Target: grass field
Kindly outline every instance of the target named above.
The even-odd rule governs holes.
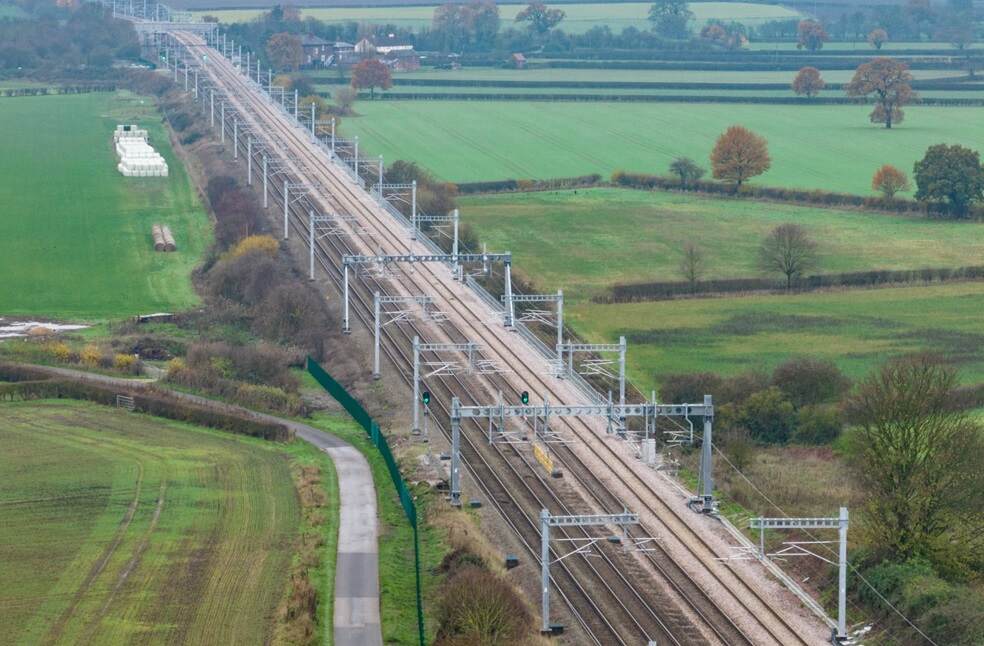
[[[210,242],[210,222],[179,160],[175,156],[152,100],[122,92],[63,96],[27,97],[0,100],[0,128],[4,133],[0,155],[0,253],[0,315],[38,315],[92,320],[191,307],[198,302],[189,275]],[[124,178],[117,171],[111,135],[117,123],[137,123],[149,130],[152,144],[168,160],[169,178]],[[153,252],[150,228],[156,222],[171,225],[180,251],[166,254]]]
[[[569,33],[582,33],[595,26],[607,25],[616,33],[629,26],[647,30],[651,26],[647,19],[650,3],[629,2],[625,3],[602,3],[566,4],[561,7],[567,15],[559,27]],[[436,5],[431,6],[310,8],[302,10],[302,17],[313,17],[329,23],[351,22],[385,24],[414,29],[430,26]],[[697,2],[689,5],[695,15],[694,26],[701,26],[711,19],[732,20],[752,26],[771,20],[799,17],[799,12],[777,5],[735,2]],[[260,10],[233,9],[229,10],[195,11],[196,15],[210,15],[218,17],[221,22],[243,22],[251,20],[261,14]],[[525,4],[498,4],[503,29],[513,25],[515,16]]]
[[[808,355],[831,359],[852,377],[860,377],[887,358],[915,352],[931,351],[943,353],[961,369],[963,381],[970,383],[984,382],[984,338],[979,321],[984,308],[984,283],[955,283],[941,286],[891,288],[794,295],[754,295],[736,298],[716,298],[613,305],[579,303],[566,310],[568,319],[581,334],[595,341],[616,340],[621,333],[628,337],[629,351],[627,357],[630,379],[645,391],[657,385],[667,373],[709,371],[731,374],[752,369],[768,369],[791,356]]]
[[[284,594],[292,551],[291,542],[301,522],[296,494],[284,447],[90,404],[60,401],[1,404],[0,496],[0,625],[4,626],[4,642],[23,644],[90,643],[144,643],[261,644],[269,642],[275,609]]]
[[[508,102],[408,101],[362,101],[355,107],[362,117],[345,120],[346,135],[358,135],[367,152],[384,155],[387,160],[410,159],[420,162],[441,177],[453,181],[555,177],[597,173],[608,175],[617,169],[662,173],[675,156],[688,155],[705,166],[716,138],[731,124],[742,124],[768,139],[773,169],[751,181],[760,184],[870,194],[870,177],[881,164],[892,163],[908,172],[931,144],[946,142],[974,146],[984,138],[984,123],[979,108],[908,107],[905,122],[890,131],[868,122],[868,106],[780,106],[660,103],[656,104]]]
[[[707,278],[757,277],[756,254],[761,239],[772,227],[785,222],[801,223],[818,242],[821,261],[819,273],[881,269],[904,269],[977,265],[984,256],[984,224],[934,220],[745,200],[715,199],[685,194],[612,189],[486,195],[459,199],[463,221],[475,226],[480,238],[492,249],[512,250],[517,270],[534,279],[537,286],[548,291],[560,287],[577,300],[616,282],[681,279],[677,270],[685,242],[699,243],[707,259]]]

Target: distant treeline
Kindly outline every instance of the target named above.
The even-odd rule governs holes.
[[[781,283],[773,278],[741,278],[737,279],[703,280],[693,284],[683,281],[661,281],[614,284],[606,294],[595,296],[592,300],[598,303],[623,303],[665,300],[688,296],[727,293],[770,291],[786,292]],[[792,291],[808,291],[829,288],[850,287],[855,288],[899,284],[978,280],[984,280],[984,266],[967,266],[954,268],[928,268],[909,270],[875,270],[806,276],[796,280]]]
[[[33,96],[74,94],[81,94],[93,92],[114,92],[118,87],[114,84],[107,85],[58,86],[12,88],[0,89],[0,97],[10,97]]]

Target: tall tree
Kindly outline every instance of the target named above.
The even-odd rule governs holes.
[[[296,71],[303,60],[303,50],[300,37],[289,33],[281,32],[272,35],[267,42],[266,47],[267,56],[275,68],[281,70]]]
[[[978,152],[958,145],[937,144],[929,148],[923,158],[914,164],[914,175],[917,187],[916,199],[923,201],[933,201],[946,204],[951,212],[957,216],[964,216],[972,203],[984,200],[984,173]]]
[[[883,45],[888,39],[888,34],[884,29],[876,28],[869,33],[866,41],[877,50],[881,49]]]
[[[798,95],[804,95],[811,98],[819,94],[819,92],[825,88],[825,83],[822,78],[820,72],[814,67],[807,66],[802,68],[794,79],[792,86],[793,91]]]
[[[689,158],[685,157],[677,157],[670,164],[669,169],[671,173],[678,176],[682,187],[686,188],[690,183],[699,180],[705,173],[705,169],[702,168]]]
[[[823,43],[828,40],[828,36],[822,24],[815,20],[802,20],[798,25],[798,37],[797,48],[802,49],[804,48],[810,51],[817,51],[823,47]]]
[[[370,99],[374,98],[374,94],[375,88],[387,89],[392,86],[392,82],[390,69],[383,63],[379,59],[363,59],[352,68],[351,77],[351,84],[354,89],[370,89]]]
[[[468,5],[468,23],[475,45],[480,49],[488,49],[492,47],[500,29],[500,16],[498,6],[494,0],[479,0]]]
[[[542,2],[535,0],[527,5],[528,6],[516,14],[515,18],[515,22],[529,22],[530,29],[538,34],[543,35],[552,29],[563,20],[566,14],[563,10],[548,7]]]
[[[785,223],[774,228],[761,243],[759,250],[759,268],[765,273],[779,273],[786,277],[786,288],[790,289],[794,280],[818,265],[817,246],[804,228],[794,223]]]
[[[874,175],[872,179],[872,189],[881,193],[886,199],[892,199],[897,192],[910,190],[910,186],[909,181],[905,173],[893,166],[886,164],[879,168]]]
[[[743,127],[735,125],[730,127],[719,137],[711,154],[711,161],[714,178],[733,182],[737,191],[748,178],[762,174],[770,168],[771,163],[766,140]]]
[[[665,38],[680,39],[688,38],[690,34],[689,23],[694,18],[694,14],[689,10],[686,0],[660,0],[650,6],[648,20],[652,23],[654,31]]]
[[[912,78],[907,64],[890,58],[878,57],[867,63],[861,64],[857,69],[852,80],[845,89],[848,96],[865,97],[873,94],[877,103],[870,115],[870,120],[874,123],[884,123],[886,128],[891,128],[893,124],[903,121],[904,114],[901,108],[918,97],[910,85]]]
[[[702,250],[694,242],[687,242],[684,246],[679,268],[680,275],[690,284],[692,291],[696,291],[696,286],[698,282],[703,276],[705,272],[705,259]]]
[[[955,370],[926,355],[888,364],[861,384],[848,409],[857,433],[853,455],[853,472],[866,501],[863,518],[870,545],[894,560],[902,561],[918,556],[937,560],[942,550],[970,553],[975,543],[979,549],[984,522],[981,491],[984,486],[984,474],[979,461],[984,449],[982,429],[964,413],[954,409],[952,401],[959,383]],[[972,536],[972,545],[964,542]]]

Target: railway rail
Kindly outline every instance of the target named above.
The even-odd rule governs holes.
[[[703,633],[692,628],[683,612],[666,611],[679,601],[703,621],[705,629],[722,643],[809,643],[742,577],[716,560],[714,549],[638,474],[626,458],[598,438],[596,428],[585,420],[570,420],[569,431],[585,439],[584,445],[594,456],[608,463],[629,497],[624,501],[614,494],[574,450],[565,446],[556,452],[570,474],[580,482],[599,508],[643,507],[652,511],[659,524],[646,523],[641,533],[656,529],[671,533],[687,546],[695,561],[721,585],[747,614],[744,622],[736,621],[661,547],[644,558],[677,598],[669,599],[625,573],[627,559],[607,546],[599,550],[601,559],[565,559],[552,568],[553,582],[575,619],[594,643],[640,643],[648,638],[667,643],[705,643]],[[407,323],[385,328],[383,350],[407,383],[410,340],[414,334],[450,342],[479,341],[517,370],[518,380],[501,374],[482,380],[453,377],[431,382],[439,414],[446,420],[451,395],[467,403],[488,403],[497,389],[515,398],[521,389],[531,388],[555,401],[571,401],[571,389],[544,377],[534,366],[545,361],[531,352],[522,353],[512,346],[516,337],[503,329],[485,326],[490,317],[485,305],[452,280],[446,269],[421,264],[419,270],[387,280],[371,277],[351,282],[355,315],[367,325],[371,324],[373,291],[435,295],[452,324],[440,327]],[[251,121],[257,137],[265,130],[276,133],[294,159],[283,162],[291,172],[327,189],[311,199],[324,211],[354,214],[374,235],[369,243],[355,248],[358,236],[327,237],[317,241],[317,262],[337,287],[341,284],[341,256],[384,248],[386,253],[425,253],[421,245],[393,230],[394,220],[317,148],[311,145],[310,138],[216,51],[210,50],[207,72],[227,93],[226,99],[243,119]],[[519,537],[532,559],[538,559],[538,509],[547,508],[553,513],[572,513],[570,506],[514,445],[487,445],[477,433],[461,433],[464,462],[487,497]],[[295,233],[308,236],[306,212],[291,209],[290,226]],[[194,34],[176,34],[176,38],[192,54],[206,47]],[[597,536],[596,531],[566,531],[567,538]],[[277,149],[270,137],[268,150]],[[447,423],[438,425],[447,435]],[[274,193],[282,190],[273,182]]]

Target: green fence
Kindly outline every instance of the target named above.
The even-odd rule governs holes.
[[[359,425],[363,427],[382,456],[387,466],[404,511],[413,531],[414,539],[414,555],[416,582],[416,594],[419,646],[425,646],[425,636],[423,612],[418,525],[416,508],[411,495],[402,476],[385,437],[377,424],[359,402],[338,382],[334,379],[315,361],[311,357],[307,357],[307,370],[312,376],[328,393],[334,397]]]

